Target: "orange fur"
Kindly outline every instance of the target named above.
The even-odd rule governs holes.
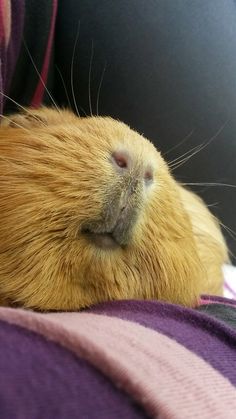
[[[158,299],[191,306],[195,304],[201,292],[222,292],[221,266],[227,258],[227,250],[219,228],[205,205],[193,194],[182,188],[174,179],[160,154],[149,141],[122,123],[111,119],[98,117],[78,118],[69,111],[63,110],[59,113],[52,109],[42,108],[36,111],[11,116],[12,123],[4,121],[0,129],[0,297],[2,304],[18,304],[25,307],[43,310],[76,310],[106,300],[135,298],[140,299]],[[129,181],[128,174],[124,179],[116,173],[110,161],[110,156],[118,147],[123,147],[131,155],[137,179],[137,185],[129,204],[137,207],[138,215],[127,244],[113,249],[102,249],[90,242],[81,230],[84,223],[99,220],[104,207],[115,206]],[[151,164],[154,171],[154,182],[146,191],[142,178],[143,168]]]

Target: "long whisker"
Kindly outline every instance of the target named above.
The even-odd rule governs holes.
[[[225,122],[218,130],[207,142],[202,144],[203,145],[197,146],[198,148],[196,151],[189,156],[184,159],[180,162],[177,162],[177,164],[174,164],[174,169],[181,166],[183,164],[196,154],[203,150],[213,142],[219,135],[223,130],[229,121],[230,119],[228,118]],[[174,160],[175,162],[178,158]],[[171,168],[173,167],[171,166],[170,166]],[[171,163],[173,163],[172,161]]]
[[[98,89],[97,94],[96,110],[97,117],[99,114],[99,104],[100,94],[102,83],[103,81],[106,68],[106,63],[105,63],[102,73]]]
[[[230,248],[227,248],[228,252],[230,256],[231,259],[231,257],[236,260],[236,255],[232,252]],[[234,240],[235,240],[235,238],[231,236],[228,230],[227,231],[227,226],[223,225],[221,224],[223,223],[220,223],[222,228],[226,231],[226,234],[227,232],[229,236]]]
[[[56,64],[55,66],[56,70],[57,70],[61,80],[66,96],[68,103],[70,107],[71,108],[72,108],[68,93],[66,87],[64,79],[60,70],[58,66]]]
[[[27,114],[31,115],[42,124],[42,121],[38,118],[37,117],[34,113],[30,111],[30,109],[25,107],[17,102],[9,96],[0,91],[0,95],[1,95],[12,102],[13,103],[18,107],[21,109]],[[47,125],[45,124],[44,124],[45,126]]]
[[[75,54],[79,38],[80,32],[80,20],[78,23],[78,27],[75,41],[73,49],[71,64],[71,70],[70,79],[72,95],[73,101],[77,115],[80,117],[80,112],[79,112],[75,96],[74,89],[74,66]]]
[[[220,186],[232,188],[236,188],[236,185],[232,184],[225,183],[211,182],[198,182],[182,183],[181,181],[181,185],[186,186],[206,186],[215,187]]]
[[[92,39],[91,48],[91,52],[89,68],[88,86],[89,103],[90,116],[93,116],[92,108],[91,93],[91,78],[92,64],[93,60],[94,50],[93,40]]]
[[[58,112],[60,113],[59,107],[57,105],[54,99],[46,85],[37,68],[34,61],[32,56],[27,45],[26,44],[25,40],[23,38],[23,43],[26,50],[33,66],[40,80],[44,87],[44,88],[51,100]]]
[[[180,156],[177,157],[170,162],[169,161],[169,165],[172,165],[173,163],[181,161],[181,159],[185,156],[186,156],[197,149],[201,147],[204,144],[197,144],[199,145],[195,146],[189,150],[184,153]]]
[[[230,257],[231,257],[235,260],[236,260],[236,256],[229,248],[228,251],[229,255],[230,253]]]
[[[22,109],[23,110],[25,111],[23,112],[30,113],[30,111],[25,107],[21,105],[9,96],[2,92],[0,92],[1,95],[12,102],[13,103],[18,107]]]
[[[219,202],[214,202],[216,203],[208,204],[205,203],[205,205],[209,208],[217,207],[219,204]]]
[[[223,223],[221,222],[223,221],[219,221],[220,225],[227,231],[231,238],[234,238],[232,239],[236,240],[236,232],[229,227],[227,226]]]
[[[196,129],[192,129],[181,141],[164,153],[163,152],[163,156],[167,155],[168,154],[172,151],[178,148],[183,144],[191,137],[195,130]]]
[[[2,118],[15,125],[21,129],[25,130],[26,132],[31,134],[31,131],[25,127],[19,124],[10,118],[7,117],[7,116],[0,114],[0,118]]]
[[[84,109],[83,107],[79,106],[79,108],[87,118],[88,115]]]
[[[199,151],[200,151],[203,144],[201,144],[192,148],[180,156],[176,158],[169,163],[169,167],[172,168],[174,168],[179,165],[183,162],[184,162],[190,158]]]

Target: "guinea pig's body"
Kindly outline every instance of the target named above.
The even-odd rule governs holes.
[[[25,307],[43,310],[75,310],[106,300],[135,298],[140,299],[159,299],[190,306],[195,305],[200,294],[206,292],[222,293],[222,264],[227,258],[227,249],[218,225],[201,200],[178,184],[171,175],[167,165],[159,153],[150,142],[120,122],[101,117],[79,118],[69,111],[43,108],[36,111],[30,110],[26,114],[13,115],[8,122],[4,121],[0,130],[0,300],[2,304],[15,304]]]

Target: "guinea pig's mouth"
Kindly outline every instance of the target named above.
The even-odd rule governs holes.
[[[101,232],[103,233],[94,232],[88,229],[86,229],[82,231],[89,241],[91,243],[100,248],[105,249],[115,249],[119,247],[120,247],[120,245],[116,240],[112,232]]]

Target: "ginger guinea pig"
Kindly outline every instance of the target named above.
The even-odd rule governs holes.
[[[11,116],[9,121],[3,120],[0,131],[0,304],[16,305],[39,310],[77,310],[102,301],[120,299],[158,299],[193,307],[202,292],[222,292],[222,279],[221,265],[227,258],[227,250],[217,223],[199,198],[179,185],[172,176],[165,161],[150,142],[124,124],[109,118],[98,117],[78,118],[70,111],[43,108]]]

